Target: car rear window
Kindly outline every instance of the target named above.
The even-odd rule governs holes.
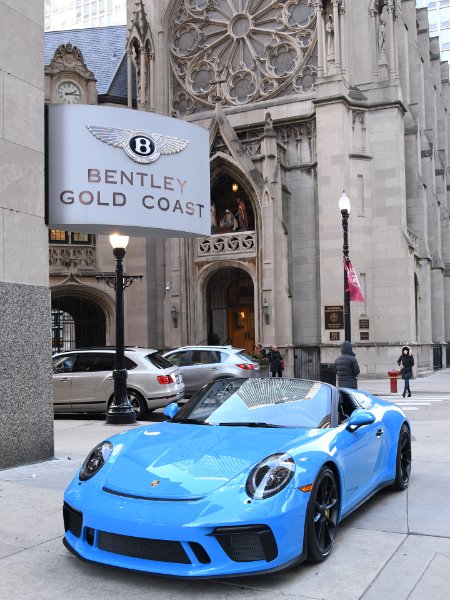
[[[246,361],[255,362],[253,358],[248,354],[244,351],[240,351],[242,352],[238,352],[237,355],[238,356],[241,358],[244,358]]]
[[[135,362],[132,361],[132,360],[125,356],[125,366],[126,370],[133,370],[137,366]]]
[[[161,369],[166,369],[170,368],[174,366],[170,361],[165,358],[160,354],[156,352],[145,356],[147,357],[145,358],[150,361],[156,368]]]

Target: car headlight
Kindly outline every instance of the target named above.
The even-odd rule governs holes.
[[[111,442],[107,441],[103,441],[96,446],[90,453],[85,460],[82,466],[79,474],[79,478],[81,481],[85,481],[89,479],[99,471],[112,454],[113,446]]]
[[[264,499],[275,495],[285,488],[291,480],[295,471],[295,463],[292,457],[288,454],[273,454],[266,458],[254,468],[248,477],[246,484],[246,492],[251,498],[258,499]]]

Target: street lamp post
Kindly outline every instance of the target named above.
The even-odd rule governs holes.
[[[114,234],[109,237],[113,249],[113,253],[116,260],[115,281],[116,303],[116,345],[115,368],[113,372],[114,384],[114,399],[106,414],[106,424],[132,424],[136,422],[136,414],[128,399],[126,382],[127,378],[127,371],[125,367],[124,354],[125,350],[124,343],[124,306],[123,302],[124,280],[123,259],[125,255],[129,237]]]
[[[339,207],[342,217],[343,239],[343,255],[345,264],[344,265],[344,334],[345,340],[351,342],[351,324],[350,301],[350,293],[348,289],[348,285],[347,268],[350,260],[349,257],[348,230],[348,221],[351,207],[350,200],[344,190],[339,200]]]

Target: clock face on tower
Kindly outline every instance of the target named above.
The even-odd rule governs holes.
[[[73,104],[77,104],[81,102],[82,98],[82,91],[78,84],[73,81],[68,80],[64,80],[59,82],[56,89],[56,98],[59,103]]]

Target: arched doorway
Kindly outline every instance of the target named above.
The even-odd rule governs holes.
[[[207,326],[208,344],[230,344],[236,347],[244,348],[248,351],[252,351],[254,347],[255,335],[254,303],[254,286],[251,276],[240,268],[224,268],[213,275],[208,282],[206,291],[207,309]]]
[[[73,349],[78,347],[101,346],[106,346],[106,319],[103,310],[95,303],[88,299],[75,296],[61,296],[52,299],[52,346],[53,352]]]

